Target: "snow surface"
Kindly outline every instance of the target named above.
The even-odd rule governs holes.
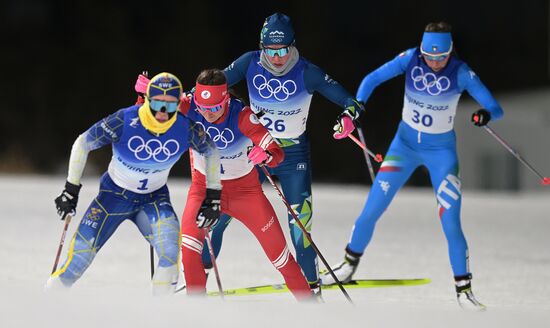
[[[338,325],[349,327],[550,327],[550,193],[541,186],[538,192],[516,194],[464,192],[462,223],[469,243],[474,293],[489,309],[483,313],[464,312],[456,303],[446,244],[436,213],[436,205],[431,189],[406,189],[401,191],[380,221],[355,277],[372,279],[399,278],[430,278],[433,282],[422,286],[348,290],[356,306],[350,306],[338,290],[324,292],[325,304],[299,304],[288,294],[241,297],[194,299],[180,293],[171,297],[155,298],[150,295],[148,246],[132,223],[124,223],[100,252],[82,279],[68,293],[45,293],[43,287],[51,269],[63,225],[56,215],[53,201],[64,185],[64,177],[28,176],[0,176],[0,200],[3,212],[0,222],[0,327],[197,327],[326,327]],[[362,208],[368,192],[368,187],[337,185],[314,185],[314,240],[331,265],[340,261],[354,221]],[[226,231],[222,253],[218,263],[224,288],[234,288],[282,282],[281,278],[262,252],[257,242],[241,223],[234,221]],[[76,219],[71,223],[67,242],[75,231],[79,217],[97,192],[98,178],[84,180]],[[178,214],[183,211],[189,180],[169,180],[172,199]],[[285,208],[268,183],[264,188],[286,228]],[[208,290],[216,290],[215,278],[208,281]]]

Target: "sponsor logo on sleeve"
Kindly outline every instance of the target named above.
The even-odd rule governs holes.
[[[111,136],[111,138],[116,139],[118,137],[117,134],[106,125],[105,122],[101,122],[100,126],[107,134]]]
[[[137,118],[132,119],[130,124],[129,125],[130,127],[135,128],[138,126],[139,118],[140,117],[135,117]]]
[[[380,186],[383,191],[386,196],[390,188],[391,187],[389,182],[380,180],[379,182]]]

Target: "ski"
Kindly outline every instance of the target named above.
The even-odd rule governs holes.
[[[421,278],[419,279],[385,279],[363,280],[354,280],[343,284],[346,289],[380,288],[404,286],[414,286],[427,284],[431,282],[431,280],[427,278]],[[242,296],[266,294],[284,293],[289,291],[285,284],[275,284],[271,285],[266,285],[225,290],[223,295],[232,296]],[[322,290],[333,290],[338,289],[338,285],[323,285]],[[219,292],[209,292],[208,296],[219,296]]]

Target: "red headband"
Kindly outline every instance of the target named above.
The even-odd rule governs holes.
[[[197,83],[196,84],[195,94],[194,94],[197,105],[206,106],[212,106],[217,105],[221,103],[225,100],[228,95],[227,84],[217,85],[204,85]]]

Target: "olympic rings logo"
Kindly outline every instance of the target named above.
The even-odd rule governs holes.
[[[157,162],[162,163],[167,161],[171,157],[177,154],[180,148],[179,144],[176,140],[172,139],[167,140],[164,144],[157,139],[151,139],[145,142],[143,138],[139,136],[134,136],[129,139],[127,145],[129,150],[132,151],[137,159],[144,161],[148,160],[152,158]]]
[[[215,142],[218,149],[222,150],[227,148],[229,144],[233,142],[235,139],[234,133],[229,128],[225,128],[221,131],[217,128],[213,126],[210,126],[206,129],[203,124],[199,122],[196,122],[201,125],[205,129],[207,134],[209,135],[213,142]]]
[[[444,76],[437,78],[434,73],[424,73],[423,69],[419,66],[415,66],[411,71],[411,77],[413,81],[413,84],[416,90],[421,91],[426,90],[431,96],[436,96],[449,89],[451,85],[451,83],[448,77]]]
[[[274,78],[267,80],[266,77],[260,74],[256,74],[253,79],[253,86],[257,89],[259,94],[262,98],[267,99],[273,97],[279,101],[283,101],[287,100],[290,96],[296,93],[297,89],[296,83],[292,80],[287,80],[283,82],[279,80]]]

